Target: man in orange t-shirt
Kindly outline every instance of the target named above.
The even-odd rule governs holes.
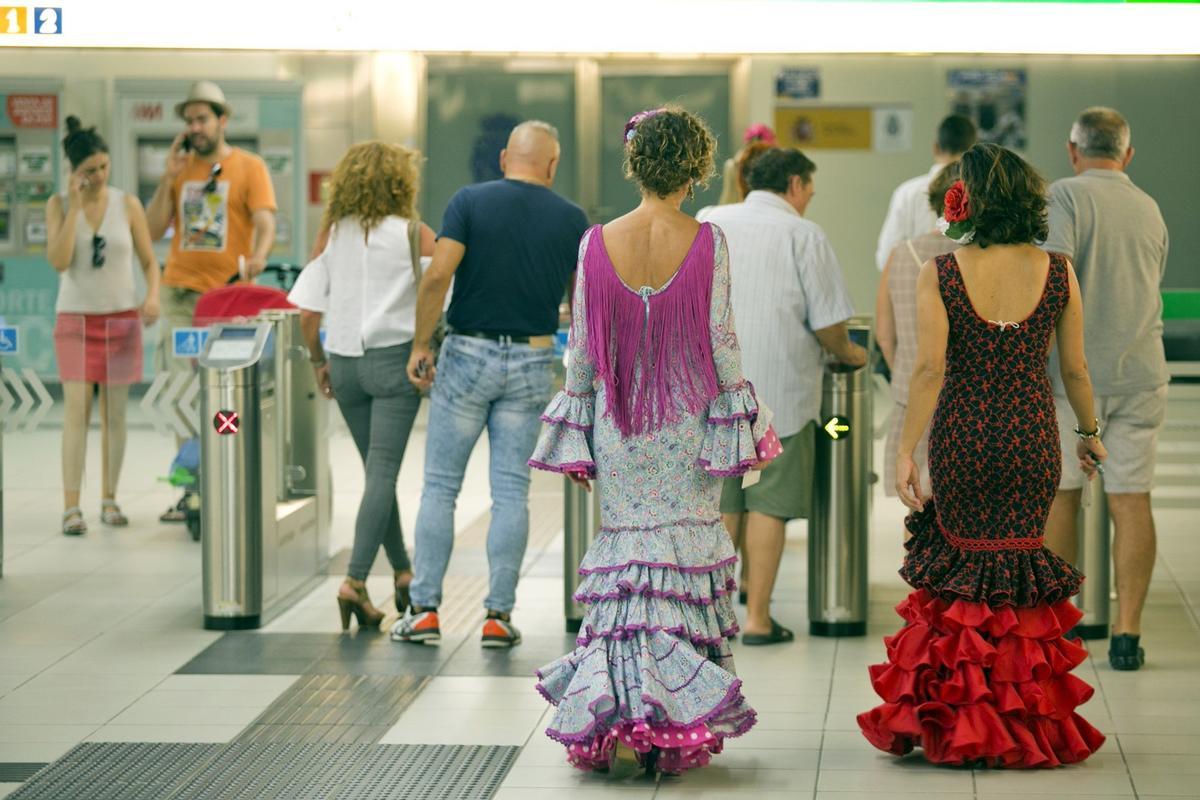
[[[192,326],[195,307],[200,295],[240,277],[249,280],[263,271],[274,242],[276,202],[270,176],[261,157],[229,145],[224,136],[231,111],[220,88],[210,81],[199,81],[192,86],[187,98],[175,107],[186,128],[173,141],[159,185],[146,210],[151,236],[159,240],[174,222],[174,235],[160,287],[161,337],[156,363],[158,369],[174,373],[191,370],[190,360],[171,358],[172,329]],[[164,521],[184,520],[183,509],[176,507],[160,517]]]

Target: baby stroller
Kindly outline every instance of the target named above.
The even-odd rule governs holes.
[[[252,317],[264,310],[279,308],[296,308],[286,298],[301,268],[291,264],[268,264],[263,273],[275,276],[281,288],[244,283],[234,283],[207,292],[199,298],[193,317],[193,326],[206,327],[219,322],[229,322]],[[200,442],[196,436],[184,441],[172,463],[167,480],[172,486],[183,489],[184,493],[176,508],[182,512],[189,533],[193,541],[199,541],[201,535],[199,482],[200,474]]]

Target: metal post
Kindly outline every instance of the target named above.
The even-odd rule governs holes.
[[[1081,638],[1087,640],[1108,638],[1110,622],[1111,558],[1111,523],[1102,476],[1098,474],[1082,491],[1090,494],[1090,501],[1081,505],[1077,520],[1077,546],[1076,565],[1086,578],[1073,601],[1084,615],[1074,629]]]
[[[580,630],[584,614],[583,606],[573,598],[581,582],[578,568],[599,527],[599,504],[595,493],[599,489],[593,481],[593,492],[589,493],[568,478],[564,478],[564,610],[567,632],[575,633]]]
[[[810,636],[865,636],[868,606],[868,554],[873,444],[873,417],[870,367],[856,368],[831,363],[825,367],[821,414],[816,439],[813,502],[808,531],[808,607]],[[850,320],[851,338],[871,351],[871,325],[869,320]]]
[[[262,621],[264,593],[264,549],[265,505],[270,502],[270,520],[274,522],[274,447],[275,425],[274,366],[270,348],[271,325],[260,324],[252,326],[214,325],[201,360],[201,470],[202,580],[204,627],[211,630],[234,630],[258,628]],[[252,335],[225,338],[225,328],[238,329],[237,333]]]

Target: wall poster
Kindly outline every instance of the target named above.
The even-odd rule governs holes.
[[[1027,145],[1026,103],[1027,72],[1023,69],[958,69],[947,73],[947,96],[949,112],[963,115],[973,120],[978,128],[980,141],[996,143],[1012,149],[1024,149]]]

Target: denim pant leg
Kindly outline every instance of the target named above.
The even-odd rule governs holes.
[[[381,543],[394,570],[403,572],[411,566],[404,546],[396,498],[396,481],[421,398],[404,376],[410,345],[367,350],[362,357],[352,358],[333,357],[331,374],[335,395],[365,465],[364,489],[356,520],[355,537],[348,573],[351,578],[366,580]]]
[[[413,604],[425,608],[436,607],[441,602],[443,581],[452,550],[455,533],[454,511],[468,460],[486,422],[499,366],[486,348],[462,343],[461,337],[449,336],[445,341],[439,359],[432,393],[426,445],[424,483],[415,534],[415,569],[410,591]]]
[[[487,541],[489,568],[489,592],[484,604],[487,609],[506,613],[512,611],[520,571],[527,544],[529,525],[528,494],[530,482],[530,469],[527,463],[536,445],[542,424],[540,418],[552,392],[551,351],[512,344],[508,356],[504,394],[493,403],[488,422],[490,457],[490,483],[493,505]]]

